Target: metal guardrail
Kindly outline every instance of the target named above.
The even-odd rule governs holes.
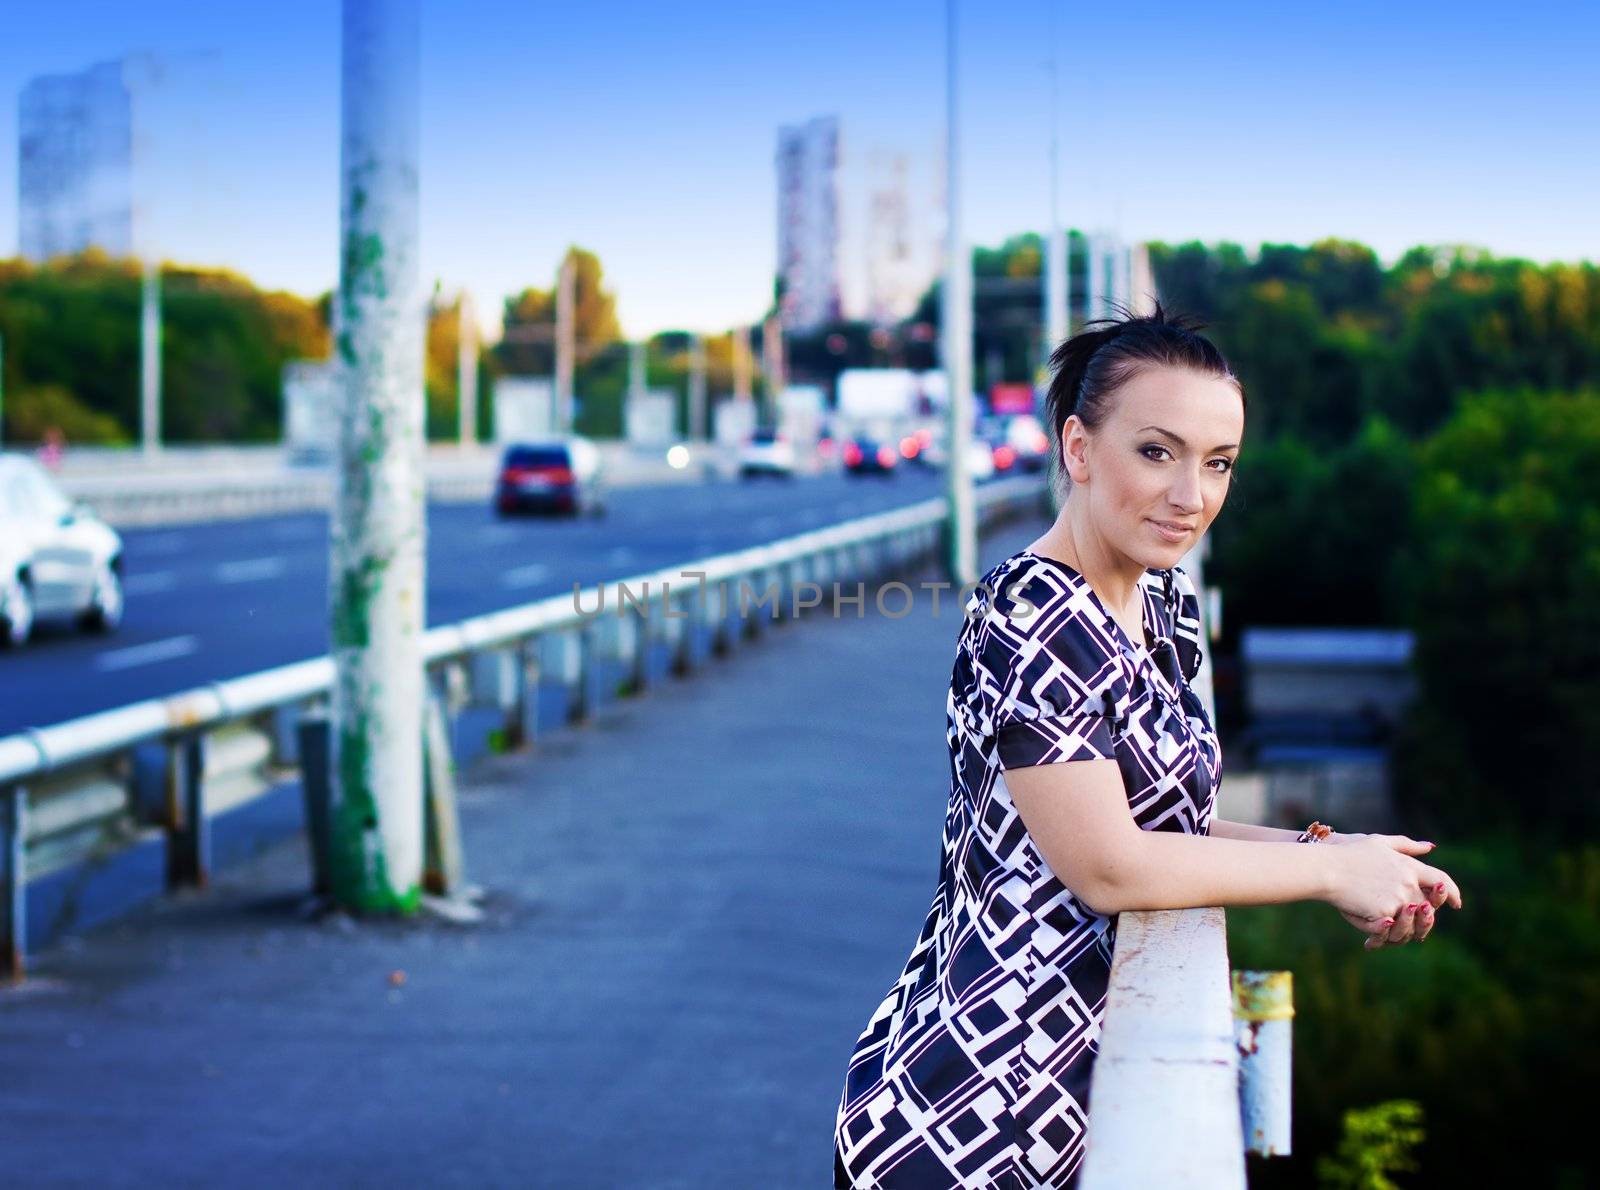
[[[117,526],[144,526],[202,520],[220,520],[321,510],[331,507],[334,479],[329,465],[290,466],[283,452],[241,451],[239,466],[229,469],[218,464],[226,452],[212,452],[216,455],[184,470],[129,465],[125,472],[67,469],[56,478],[72,498],[88,502],[105,521]],[[429,499],[445,502],[488,501],[494,487],[498,454],[481,450],[462,452],[430,450],[426,478]],[[701,443],[691,448],[689,466],[676,469],[667,463],[664,450],[644,454],[621,443],[600,443],[609,486],[622,487],[643,483],[699,481],[710,464],[715,449]]]
[[[297,763],[297,722],[321,711],[335,676],[332,659],[322,657],[0,738],[0,974],[23,972],[28,877],[155,832],[166,832],[171,886],[204,885],[209,865],[209,821],[218,810],[215,787],[229,779],[234,805],[293,773]],[[560,679],[574,691],[573,720],[586,717],[602,697],[594,682],[597,660],[624,664],[633,690],[649,681],[649,646],[665,642],[680,673],[698,664],[697,643],[709,631],[713,652],[726,652],[738,636],[804,609],[800,585],[872,580],[935,554],[946,522],[945,501],[934,499],[754,547],[605,583],[615,591],[620,606],[595,609],[596,588],[553,597],[426,631],[422,644],[431,687],[452,721],[467,706],[496,710],[507,745],[523,742],[535,732],[542,640],[559,636],[572,645]],[[983,522],[1038,505],[1043,491],[1036,480],[1016,479],[981,486],[975,498]],[[218,763],[219,744],[250,732],[265,748],[233,744],[234,767]]]

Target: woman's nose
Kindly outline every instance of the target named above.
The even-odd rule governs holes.
[[[1183,468],[1169,492],[1169,500],[1174,507],[1190,513],[1199,511],[1203,506],[1200,477],[1197,472]]]

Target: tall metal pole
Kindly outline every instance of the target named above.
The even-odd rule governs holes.
[[[1085,321],[1100,319],[1104,316],[1104,279],[1102,237],[1098,232],[1085,233],[1086,265]]]
[[[560,434],[570,433],[572,425],[573,384],[575,357],[575,260],[570,250],[562,261],[558,280],[555,377],[553,414],[555,421],[554,430]]]
[[[689,386],[688,437],[694,441],[705,441],[709,437],[706,424],[707,412],[707,365],[704,336],[696,334],[691,337]]]
[[[780,399],[786,384],[782,319],[780,314],[774,313],[767,317],[763,325],[762,360],[768,416],[776,420]]]
[[[143,452],[149,457],[159,451],[161,443],[161,310],[159,260],[148,254],[143,259],[141,293],[141,403],[141,440]]]
[[[749,342],[749,328],[740,325],[731,332],[734,391],[734,399],[748,402],[752,396],[752,363]]]
[[[462,289],[458,305],[458,395],[459,441],[464,448],[477,443],[479,363],[478,353],[479,337],[474,306],[470,294]]]
[[[642,340],[629,344],[628,386],[627,388],[629,400],[636,400],[644,395],[646,387],[646,355],[647,345],[645,341]]]
[[[411,913],[419,904],[423,859],[423,703],[425,687],[421,646],[425,593],[423,441],[423,307],[418,265],[419,0],[343,0],[340,320],[339,349],[345,383],[339,430],[339,462],[331,537],[330,602],[334,661],[330,883],[334,901],[358,912]]]
[[[1153,303],[1155,296],[1155,285],[1150,263],[1148,245],[1143,243],[1137,243],[1131,250],[1131,260],[1130,271],[1133,308],[1137,314],[1147,315],[1153,312]]]
[[[960,185],[957,16],[959,0],[947,0],[947,240],[942,312],[942,355],[948,390],[947,545],[946,569],[949,580],[958,587],[977,581],[975,506],[968,464],[972,417],[972,288],[971,261],[963,233],[960,205]]]
[[[1050,120],[1051,138],[1050,161],[1050,224],[1045,256],[1045,318],[1043,356],[1047,361],[1050,353],[1068,336],[1068,295],[1069,291],[1067,247],[1060,220],[1059,177],[1059,57],[1057,23],[1057,0],[1050,0]]]

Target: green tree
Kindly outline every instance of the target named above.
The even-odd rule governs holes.
[[[1420,1104],[1407,1100],[1395,1100],[1347,1111],[1344,1116],[1343,1133],[1335,1154],[1320,1158],[1317,1163],[1317,1181],[1322,1190],[1398,1190],[1390,1174],[1415,1171],[1417,1166],[1414,1150],[1424,1139],[1423,1114]]]
[[[496,350],[499,367],[505,373],[523,375],[548,375],[554,372],[557,302],[560,268],[549,289],[526,289],[504,301],[503,338]],[[614,295],[604,287],[603,269],[596,254],[575,246],[566,253],[574,265],[574,330],[576,363],[583,364],[622,338],[616,314]]]
[[[1560,836],[1591,835],[1600,824],[1600,698],[1595,697],[1600,664],[1600,444],[1600,392],[1572,394],[1488,393],[1469,398],[1420,451],[1407,595],[1420,694],[1405,748],[1396,754],[1403,771],[1398,783],[1418,817],[1456,827],[1490,820]]]

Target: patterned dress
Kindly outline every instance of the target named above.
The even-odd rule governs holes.
[[[1075,1185],[1085,1148],[1092,1064],[1098,1048],[1117,920],[1089,909],[1050,870],[1012,804],[1005,769],[1099,758],[1118,762],[1134,820],[1142,829],[1207,834],[1221,768],[1220,748],[1200,699],[1189,685],[1201,662],[1197,595],[1182,568],[1148,571],[1141,579],[1145,640],[1132,642],[1079,572],[1056,560],[1023,550],[989,571],[967,602],[946,709],[951,777],[937,891],[910,959],[855,1045],[835,1123],[835,1186],[865,1188],[1011,1188]]]

